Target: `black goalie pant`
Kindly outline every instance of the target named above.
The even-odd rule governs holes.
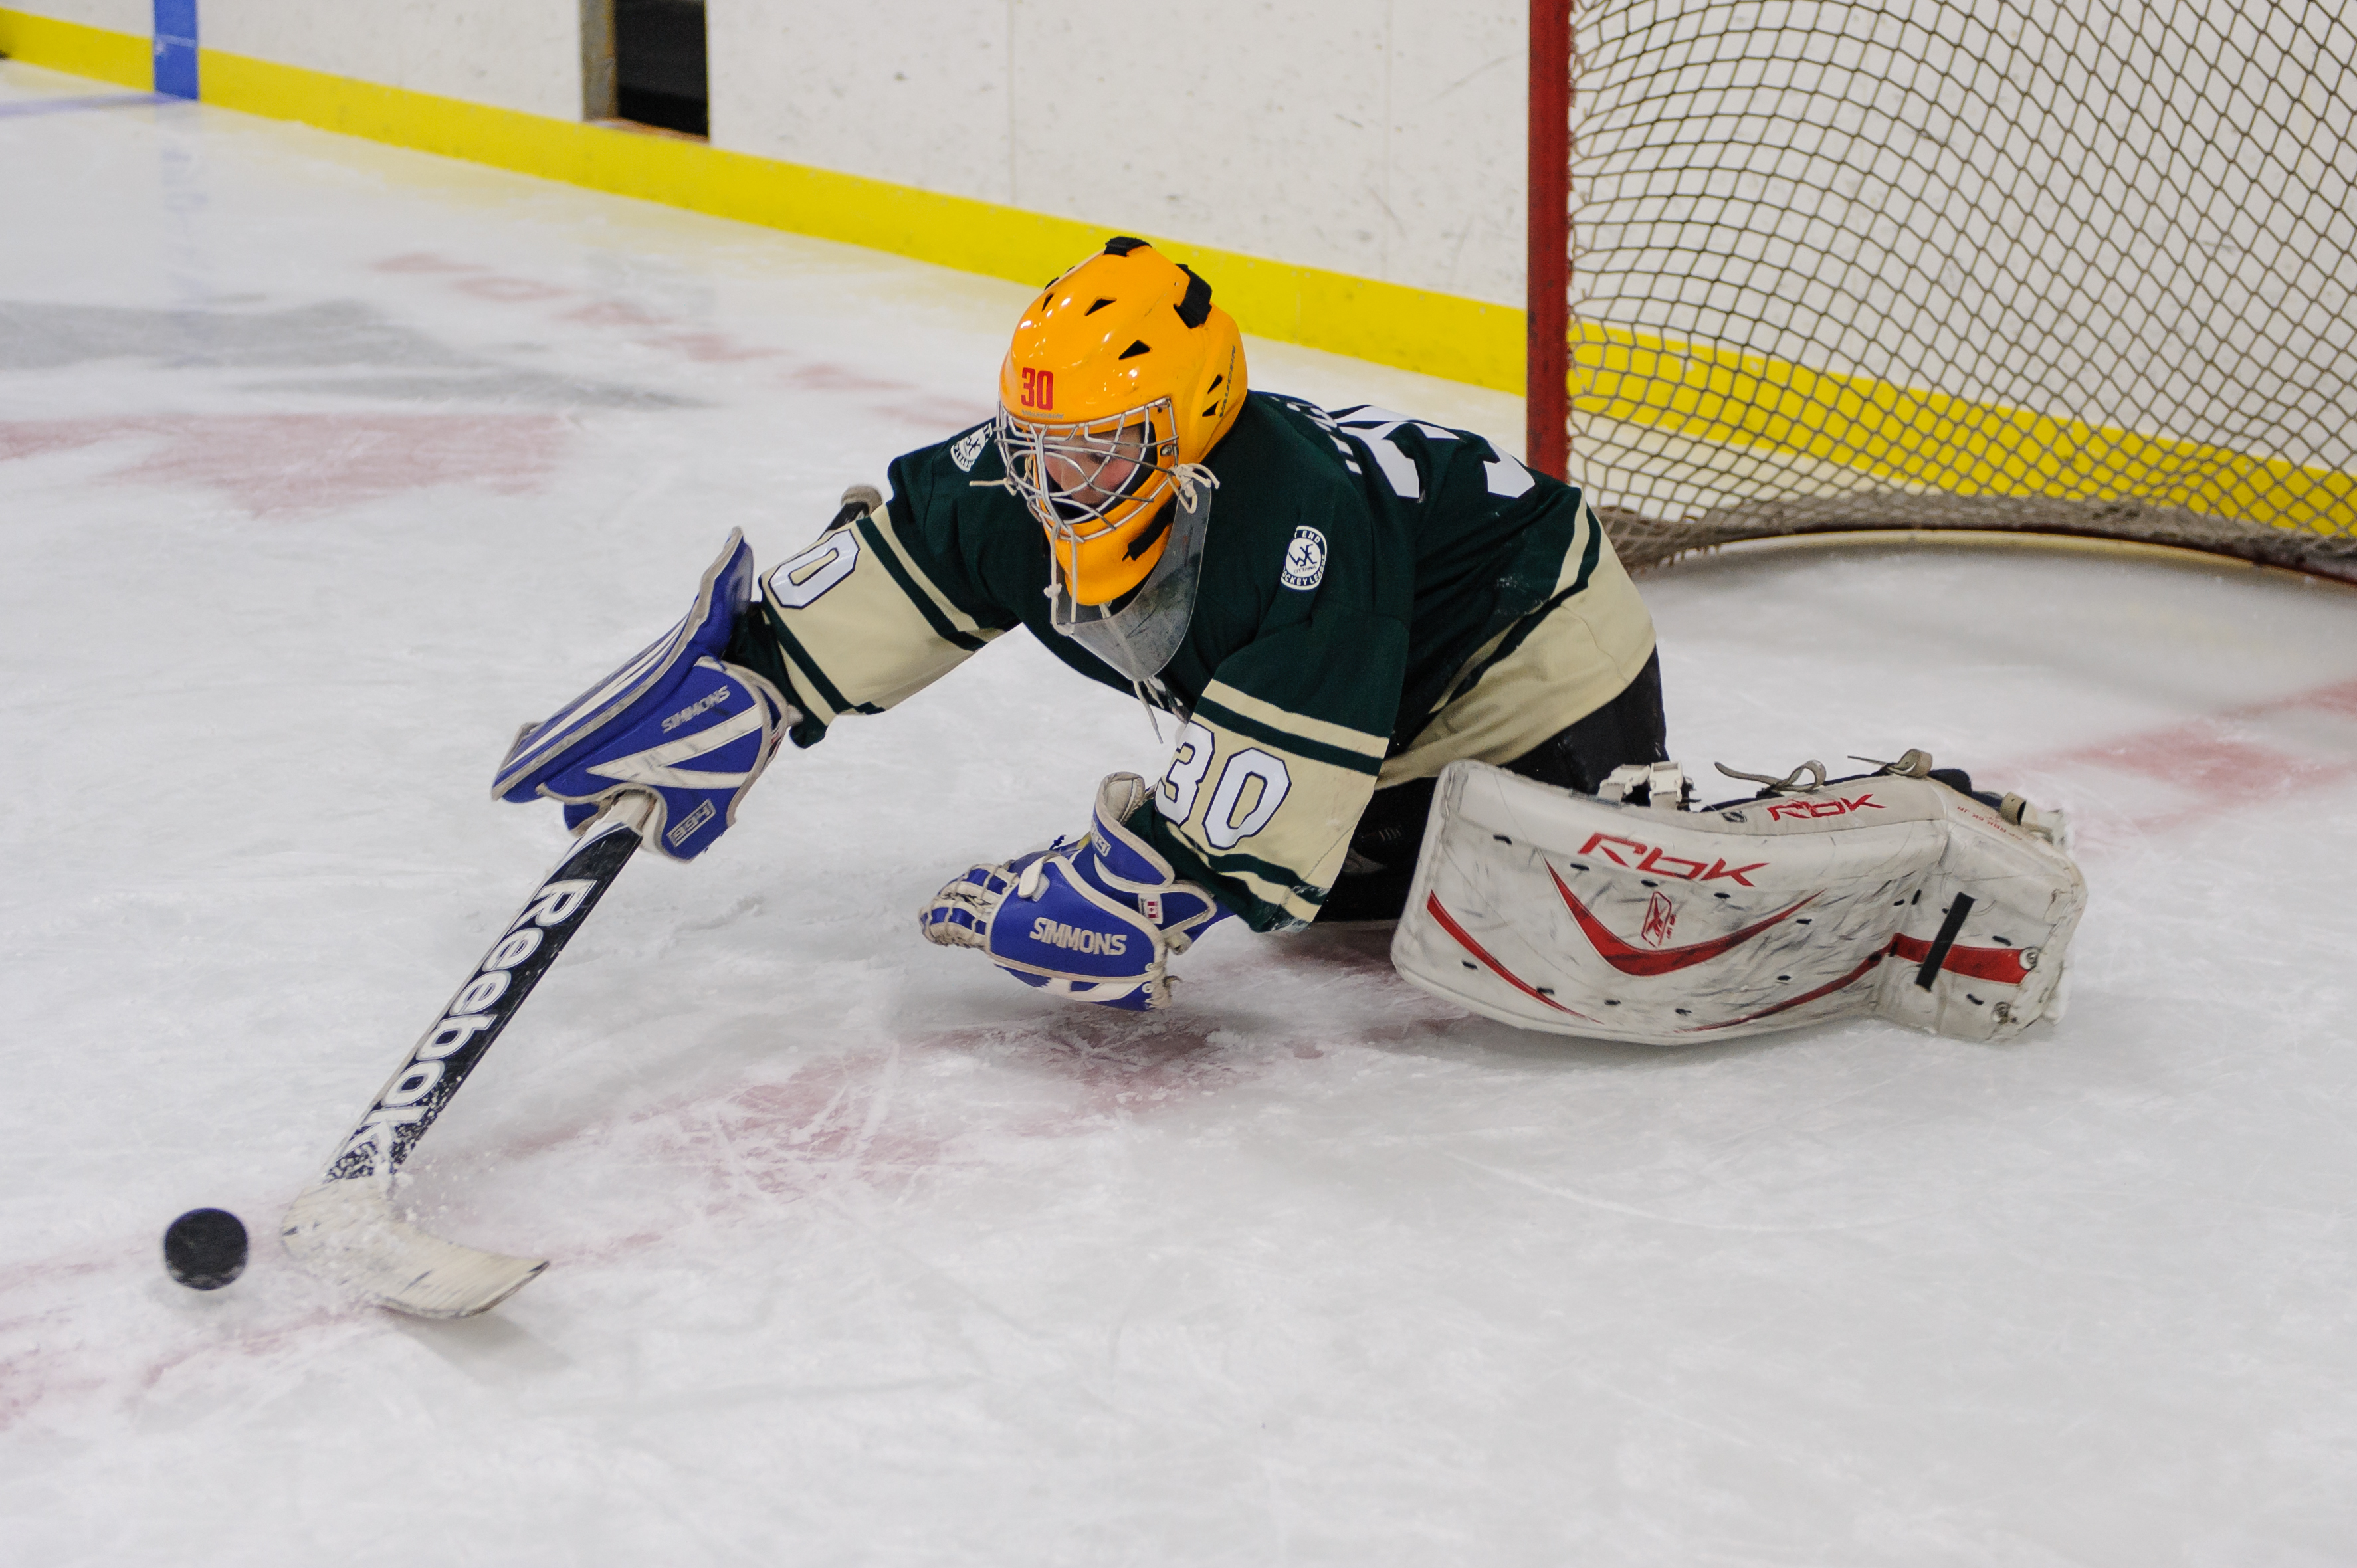
[[[1506,766],[1508,769],[1547,784],[1592,795],[1618,767],[1668,760],[1658,653],[1619,695]],[[1321,920],[1396,919],[1402,913],[1419,854],[1437,780],[1423,778],[1375,792],[1351,839],[1351,859],[1323,904]]]

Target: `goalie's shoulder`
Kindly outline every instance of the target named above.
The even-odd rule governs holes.
[[[889,463],[888,474],[893,510],[904,524],[939,526],[940,520],[953,517],[968,527],[978,521],[998,526],[1028,521],[1022,504],[1004,488],[1005,463],[995,435],[995,421],[985,420],[942,440],[904,454]]]
[[[1299,497],[1360,495],[1365,472],[1354,446],[1329,413],[1309,401],[1286,394],[1256,390],[1248,393],[1236,423],[1211,456],[1211,465],[1226,484],[1232,470],[1235,482],[1260,489]]]
[[[1374,504],[1367,488],[1367,469],[1354,443],[1341,437],[1323,413],[1304,401],[1256,391],[1210,462],[1220,481],[1214,527],[1229,553],[1241,555],[1254,582],[1275,594],[1277,606],[1306,598],[1331,581],[1366,575],[1371,592],[1376,561],[1405,566],[1413,548],[1406,521]],[[1390,608],[1405,614],[1405,597]]]

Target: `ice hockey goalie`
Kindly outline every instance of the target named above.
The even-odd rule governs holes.
[[[2085,904],[2085,883],[2063,848],[2060,820],[2010,798],[1975,796],[1963,774],[1932,777],[1928,757],[1912,753],[1878,773],[1828,782],[1815,763],[1744,800],[1695,811],[1674,765],[1621,768],[1598,796],[1555,789],[1482,762],[1455,762],[1442,773],[1418,870],[1392,949],[1395,969],[1424,990],[1520,1027],[1642,1043],[1692,1044],[1867,1014],[1964,1040],[2005,1041],[2058,1010],[2065,950]]]
[[[1654,624],[1580,478],[1538,475],[1478,434],[1360,404],[1332,409],[1251,386],[1241,332],[1205,279],[1135,237],[1114,236],[1034,295],[1010,338],[994,419],[892,462],[889,494],[855,486],[818,539],[760,575],[734,538],[709,572],[688,620],[520,741],[495,785],[503,800],[556,799],[576,821],[625,790],[661,796],[656,843],[679,860],[700,855],[723,833],[781,738],[815,746],[837,725],[888,712],[1020,627],[1072,671],[1139,700],[1169,747],[1159,773],[1105,776],[1085,832],[962,867],[917,913],[925,940],[977,952],[1039,994],[1122,1011],[1177,1005],[1170,963],[1223,920],[1268,935],[1329,923],[1401,919],[1394,958],[1415,983],[1497,1018],[1539,1029],[1659,1043],[1722,1038],[1869,1011],[1951,1035],[2005,1039],[2051,1010],[2062,955],[2084,893],[2050,822],[1916,753],[1860,779],[1761,779],[1763,793],[1698,811],[1670,765]]]

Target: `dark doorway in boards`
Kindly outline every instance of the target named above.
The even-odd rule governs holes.
[[[705,5],[703,0],[582,0],[582,23],[586,117],[594,120],[616,119],[701,138],[709,134]]]

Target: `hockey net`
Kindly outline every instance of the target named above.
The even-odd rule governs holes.
[[[1570,452],[1632,567],[1736,540],[1857,529],[1972,529],[2081,534],[2179,545],[2357,580],[2357,218],[2350,209],[2357,170],[2357,33],[2327,5],[2222,0],[1593,0],[1574,13],[1571,238]]]

